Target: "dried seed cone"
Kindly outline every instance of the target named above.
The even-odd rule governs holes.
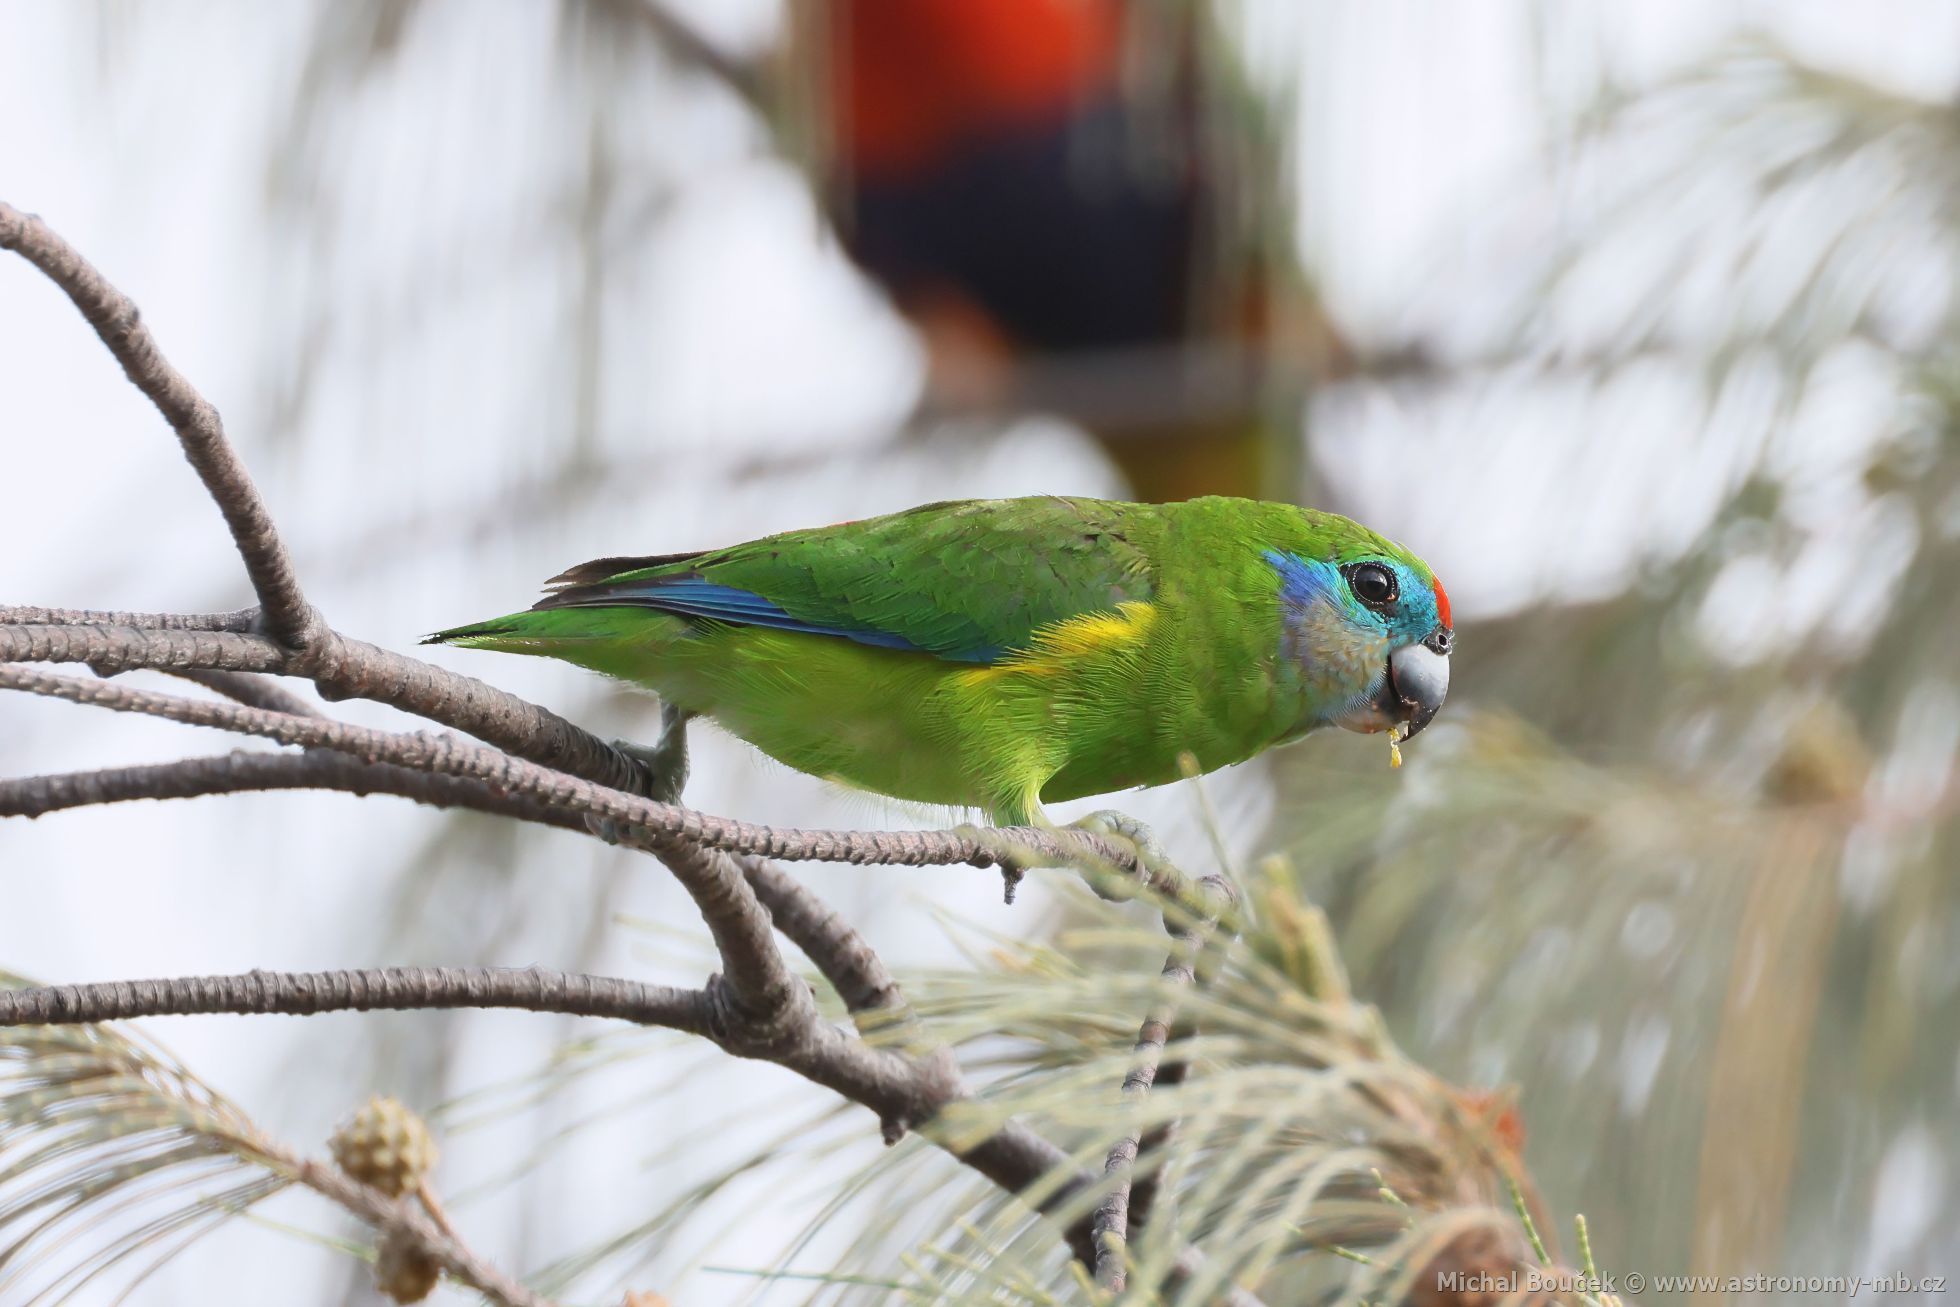
[[[440,1268],[437,1262],[412,1239],[396,1232],[385,1237],[378,1250],[375,1268],[376,1283],[380,1291],[396,1302],[407,1304],[421,1301],[433,1291],[440,1279]]]
[[[436,1162],[437,1152],[433,1138],[422,1119],[393,1097],[375,1096],[337,1129],[328,1143],[335,1162],[351,1178],[395,1198],[415,1190]]]

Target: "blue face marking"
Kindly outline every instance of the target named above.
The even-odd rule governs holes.
[[[1394,648],[1420,641],[1439,624],[1434,585],[1401,561],[1379,554],[1347,559],[1347,566],[1371,561],[1389,569],[1396,577],[1398,597],[1386,612],[1371,608],[1355,597],[1339,564],[1269,549],[1262,555],[1280,576],[1280,595],[1286,605],[1289,633],[1299,635],[1298,626],[1308,612],[1321,605],[1329,605],[1360,632],[1385,636]]]
[[[1281,654],[1303,694],[1301,731],[1332,723],[1363,731],[1384,729],[1388,723],[1377,705],[1393,650],[1420,641],[1438,625],[1434,586],[1406,564],[1382,554],[1357,554],[1337,564],[1270,549],[1262,556],[1275,569],[1282,612]],[[1378,609],[1363,603],[1354,593],[1348,577],[1359,564],[1377,564],[1395,575],[1396,598]]]
[[[1281,596],[1290,609],[1304,609],[1318,602],[1341,603],[1346,589],[1344,580],[1333,564],[1318,560],[1312,560],[1277,550],[1267,550],[1262,557],[1278,571],[1281,583]]]

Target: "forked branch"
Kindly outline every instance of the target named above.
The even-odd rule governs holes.
[[[60,287],[122,366],[130,381],[151,400],[174,429],[184,452],[224,517],[256,594],[266,631],[283,644],[302,648],[323,633],[324,626],[303,595],[292,560],[247,469],[225,435],[218,412],[163,355],[135,305],[63,239],[38,218],[0,202],[0,247],[15,250]]]
[[[210,405],[164,357],[133,304],[39,219],[0,204],[0,247],[16,250],[62,288],[140,389],[164,415],[227,524],[259,602],[257,608],[210,615],[0,607],[0,687],[263,737],[305,752],[231,754],[164,764],[0,781],[0,815],[30,816],[123,800],[300,788],[382,793],[582,832],[596,828],[660,858],[689,891],[715,939],[724,970],[699,989],[672,989],[611,978],[437,968],[210,977],[19,990],[0,997],[0,1023],[93,1021],[184,1012],[309,1012],[380,1007],[510,1006],[615,1018],[700,1034],[739,1056],[772,1060],[876,1112],[889,1138],[919,1128],[979,1172],[1047,1212],[1075,1202],[1094,1180],[1052,1143],[1012,1121],[973,1143],[935,1127],[970,1093],[951,1054],[921,1033],[884,963],[849,923],[768,858],[909,865],[1093,865],[1176,898],[1184,891],[1174,870],[1090,832],[1046,829],[879,832],[785,830],[733,821],[647,798],[650,777],[636,759],[547,710],[476,680],[339,634],[309,605],[268,509]],[[382,1227],[404,1231],[456,1276],[499,1301],[529,1307],[542,1301],[461,1247],[421,1213],[401,1210],[321,1164],[286,1157],[285,1170]],[[442,733],[396,733],[343,723],[262,678],[273,674],[308,679],[328,701],[357,698],[385,704],[484,742]],[[803,948],[864,1027],[898,1025],[889,1048],[826,1022],[776,946],[777,930]],[[169,672],[221,693],[229,702],[178,696],[20,665],[78,662],[105,678],[138,668]],[[1088,1218],[1072,1223],[1067,1242],[1086,1265],[1096,1257]],[[1203,1260],[1187,1248],[1175,1263],[1186,1274]],[[1228,1290],[1231,1302],[1257,1303],[1248,1293]]]

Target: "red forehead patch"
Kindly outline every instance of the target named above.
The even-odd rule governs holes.
[[[1439,578],[1432,578],[1432,586],[1435,596],[1439,620],[1444,628],[1453,630],[1450,601],[1444,588]]]

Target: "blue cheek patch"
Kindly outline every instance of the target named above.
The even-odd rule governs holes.
[[[1329,562],[1307,559],[1277,550],[1266,550],[1263,556],[1279,575],[1281,597],[1292,610],[1310,609],[1316,602],[1325,601],[1340,610],[1348,607],[1343,601],[1343,580],[1337,567]]]
[[[1401,598],[1393,616],[1385,617],[1353,599],[1337,565],[1270,549],[1262,554],[1280,577],[1280,595],[1288,606],[1288,629],[1295,629],[1321,601],[1353,627],[1357,634],[1379,634],[1410,642],[1420,639],[1437,625],[1439,617],[1432,583],[1421,579],[1399,562],[1380,560],[1395,571]]]
[[[1337,565],[1272,550],[1263,555],[1277,572],[1282,610],[1282,655],[1296,667],[1305,687],[1319,708],[1316,717],[1321,722],[1336,720],[1377,691],[1390,643],[1379,617],[1352,599]]]

